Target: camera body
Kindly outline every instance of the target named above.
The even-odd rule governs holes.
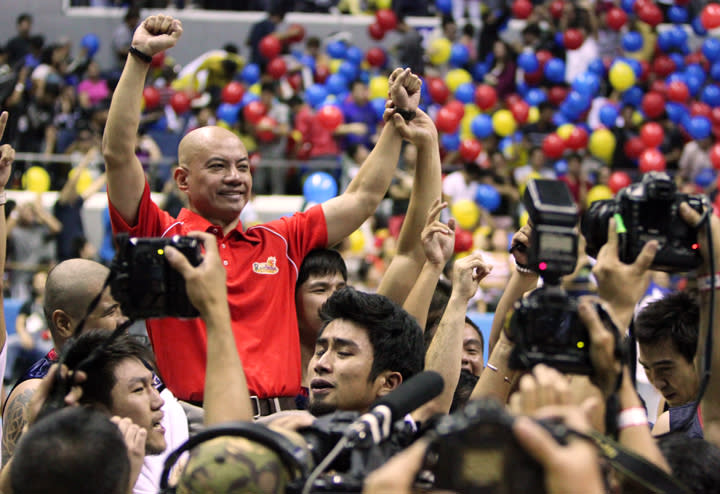
[[[650,172],[644,175],[641,182],[630,185],[619,191],[614,199],[593,202],[583,218],[581,229],[587,241],[586,251],[589,256],[596,257],[600,249],[607,241],[608,222],[611,217],[621,217],[622,226],[618,220],[618,254],[621,262],[632,263],[649,240],[657,240],[660,245],[650,269],[672,272],[692,270],[701,264],[702,259],[697,242],[697,229],[690,226],[679,216],[679,207],[682,202],[686,202],[701,215],[708,202],[703,195],[677,193],[675,182],[664,172]]]
[[[112,263],[113,278],[110,284],[112,295],[120,304],[124,314],[132,319],[141,319],[165,317],[190,318],[198,317],[199,313],[187,296],[184,279],[180,273],[170,266],[164,254],[165,247],[172,246],[181,252],[194,267],[202,261],[200,243],[196,238],[177,235],[169,238],[145,238],[129,237],[123,234],[116,237],[118,248]]]

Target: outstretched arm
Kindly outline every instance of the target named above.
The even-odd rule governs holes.
[[[0,145],[0,194],[5,194],[5,186],[9,178],[15,154],[14,150],[9,144]],[[5,216],[5,198],[0,203],[0,273],[4,273],[5,269],[7,236],[7,228]],[[0,352],[4,347],[7,336],[5,324],[3,292],[4,288],[2,278],[0,276]],[[0,140],[2,139],[9,115],[7,111],[0,114]]]
[[[136,223],[139,204],[145,187],[145,177],[140,163],[134,153],[135,144],[141,113],[142,92],[149,65],[130,53],[127,59],[124,69],[113,96],[103,139],[103,154],[106,162],[109,200],[128,224],[132,225]],[[132,46],[144,54],[151,56],[173,47],[182,34],[181,22],[169,16],[158,15],[149,17],[136,29],[132,41]]]

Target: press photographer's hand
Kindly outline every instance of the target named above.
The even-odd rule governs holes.
[[[82,393],[82,389],[81,384],[87,379],[87,375],[83,371],[72,372],[64,365],[53,364],[50,368],[47,374],[41,381],[31,399],[27,409],[25,419],[27,428],[37,420],[39,415],[53,391],[58,379],[58,373],[60,373],[60,378],[64,380],[71,379],[72,384],[64,399],[64,406],[78,406]]]
[[[616,391],[623,368],[623,364],[616,354],[617,345],[615,339],[622,336],[606,326],[597,311],[596,303],[601,303],[596,297],[587,296],[581,298],[578,305],[578,311],[580,318],[587,329],[590,337],[590,356],[593,367],[592,381],[600,390],[606,399]],[[612,319],[611,309],[606,306],[605,311]]]
[[[698,229],[697,238],[703,260],[703,264],[698,270],[697,274],[701,276],[710,274],[710,259],[711,255],[708,244],[706,234],[706,228],[702,226]],[[714,212],[708,211],[708,217],[707,221],[710,221],[710,225],[712,237],[713,251],[712,255],[716,261],[715,270],[719,269],[718,264],[720,257],[720,220]],[[699,227],[702,215],[685,202],[681,204],[679,209],[680,215],[688,224],[694,227]]]
[[[514,257],[517,264],[521,266],[527,266],[528,262],[528,250],[529,250],[533,232],[532,225],[528,222],[517,231],[513,236],[511,242],[510,252]]]

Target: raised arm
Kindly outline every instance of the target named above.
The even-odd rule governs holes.
[[[14,150],[9,144],[0,145],[0,195],[3,197],[0,200],[0,274],[5,272],[7,234],[7,228],[5,216],[5,186],[9,178],[15,154]],[[4,347],[7,337],[5,322],[3,292],[4,294],[4,284],[0,276],[0,352]],[[0,114],[0,140],[2,139],[8,118],[8,112],[5,111]]]
[[[103,138],[103,154],[106,162],[109,200],[128,224],[135,225],[137,218],[137,212],[145,185],[145,176],[141,165],[134,152],[141,111],[142,93],[147,73],[150,65],[137,56],[130,53],[113,96]],[[181,22],[169,16],[158,15],[149,17],[135,30],[131,46],[149,57],[173,47],[182,34]]]
[[[198,267],[192,267],[186,258],[172,247],[165,250],[169,263],[182,274],[185,279],[188,296],[207,326],[207,356],[204,403],[204,422],[206,426],[233,421],[252,421],[253,415],[245,374],[236,347],[235,337],[232,331],[226,284],[226,273],[221,261],[215,237],[209,233],[193,232],[189,235],[202,240],[205,250],[204,259]]]

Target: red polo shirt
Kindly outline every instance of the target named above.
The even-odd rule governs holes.
[[[228,300],[237,348],[243,364],[250,392],[260,397],[295,396],[300,392],[301,369],[298,331],[294,295],[299,266],[309,250],[327,245],[326,221],[320,205],[305,212],[253,227],[244,232],[240,224],[223,238],[222,228],[183,208],[176,220],[151,201],[147,183],[139,206],[137,226],[130,227],[110,203],[111,221],[115,232],[127,232],[132,236],[142,237],[184,235],[192,231],[206,231],[216,235],[221,258],[227,269]],[[205,325],[201,319],[183,320],[167,318],[148,320],[146,324],[162,378],[173,393],[181,400],[202,401],[205,375],[206,337]]]

